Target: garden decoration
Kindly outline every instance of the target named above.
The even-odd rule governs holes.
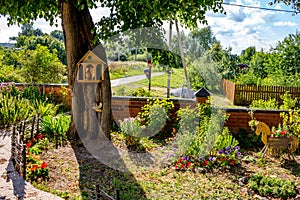
[[[89,94],[94,93],[95,89],[94,84],[88,84],[91,83],[102,83],[104,80],[104,75],[105,67],[106,63],[101,59],[92,51],[89,50],[81,59],[77,64],[78,69],[77,78],[77,82],[80,83],[84,83],[83,88],[84,86],[87,95],[88,95],[85,99],[86,102],[91,102],[94,95]],[[95,112],[99,113],[102,112],[102,103],[98,100],[94,100],[95,102],[93,106],[92,104],[92,108]]]
[[[256,135],[262,135],[261,137],[262,141],[265,145],[261,151],[263,156],[263,158],[270,147],[270,149],[279,150],[287,150],[288,155],[291,156],[295,152],[299,145],[299,142],[297,136],[291,134],[286,130],[275,130],[271,131],[268,125],[263,122],[255,121],[256,131]]]
[[[79,82],[83,82],[87,83],[87,82],[91,83],[96,82],[102,82],[104,79],[104,72],[105,62],[101,59],[94,53],[92,51],[88,51],[77,64],[78,68],[77,81]]]

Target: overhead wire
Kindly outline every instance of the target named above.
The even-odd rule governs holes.
[[[223,2],[222,4],[225,5],[234,6],[246,8],[258,9],[271,11],[286,12],[292,13],[296,13],[296,11],[294,10],[277,9],[273,8],[268,8],[255,6],[245,5],[240,4],[230,3]]]

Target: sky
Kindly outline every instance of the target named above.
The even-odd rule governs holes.
[[[223,6],[227,14],[226,15],[218,13],[209,12],[206,14],[206,18],[211,29],[214,35],[224,48],[232,47],[232,53],[240,55],[241,51],[251,46],[255,46],[257,51],[264,49],[264,51],[268,51],[272,47],[274,47],[281,41],[290,34],[296,34],[296,30],[300,34],[300,13],[295,15],[290,12],[279,11],[251,8],[249,7],[261,7],[269,9],[286,10],[292,10],[291,6],[286,6],[283,4],[278,4],[271,6],[268,5],[269,0],[224,0],[224,4]],[[9,37],[18,35],[21,30],[19,26],[14,26],[8,27],[6,19],[3,15],[0,19],[0,43],[10,42]],[[42,19],[35,21],[34,28],[40,28],[43,32],[48,33],[54,30],[61,30],[60,23],[58,27],[52,27]],[[101,8],[96,10],[91,10],[91,14],[95,23],[97,21],[103,16],[108,14],[110,10]],[[199,29],[203,27],[203,25],[199,25]],[[237,5],[243,5],[241,6],[235,6]]]

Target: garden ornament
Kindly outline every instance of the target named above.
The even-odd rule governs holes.
[[[261,133],[261,139],[264,144],[265,145],[261,151],[263,154],[262,153],[263,157],[269,148],[272,149],[276,150],[280,149],[283,150],[287,150],[289,157],[296,151],[299,145],[298,137],[294,135],[290,135],[290,136],[284,138],[276,137],[269,137],[273,134],[272,133],[268,125],[263,122],[262,122],[255,120],[254,124],[256,127],[256,135],[260,135]]]

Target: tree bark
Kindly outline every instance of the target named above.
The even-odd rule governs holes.
[[[59,0],[59,4],[60,8],[62,23],[62,27],[64,35],[68,70],[68,82],[70,90],[72,95],[77,92],[74,87],[78,70],[77,68],[77,64],[80,60],[88,51],[93,49],[96,45],[93,45],[93,41],[96,36],[95,31],[95,27],[86,2],[85,0],[81,1],[84,7],[81,11],[74,4],[73,0]],[[103,111],[99,118],[101,127],[105,134],[110,138],[111,116],[111,89],[110,85],[109,72],[107,67],[105,73],[105,81],[98,85],[97,93],[101,97],[89,97],[91,98],[95,98],[94,101],[100,100],[103,105]],[[77,136],[76,127],[74,121],[74,110],[79,109],[73,106],[74,104],[72,103],[72,121],[68,133],[69,137],[73,137]],[[103,55],[102,55],[101,59],[107,63],[105,53],[103,48],[100,50]],[[84,102],[84,100],[78,100],[84,105],[91,102]],[[79,95],[85,95],[84,93]]]

